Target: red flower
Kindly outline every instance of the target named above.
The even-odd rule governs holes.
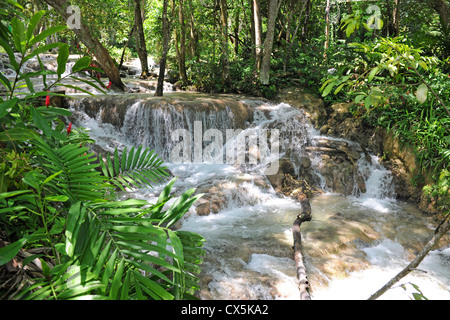
[[[97,74],[97,77],[100,81],[100,74]]]
[[[48,94],[46,97],[45,104],[48,108],[50,104],[50,97]]]
[[[112,83],[110,80],[108,86],[107,84],[107,89],[110,89],[112,84]]]
[[[72,127],[72,123],[70,123],[67,129],[67,134],[70,134]]]

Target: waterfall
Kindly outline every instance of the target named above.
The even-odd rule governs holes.
[[[366,177],[365,186],[366,184],[366,192],[362,196],[362,198],[387,199],[394,199],[396,196],[393,184],[392,183],[392,173],[383,166],[380,162],[380,160],[377,156],[371,155],[370,162],[364,157],[360,158],[357,163],[358,171],[362,176]]]
[[[359,200],[363,205],[378,211],[388,212],[391,206],[395,205],[395,199],[396,195],[392,181],[392,173],[381,164],[379,158],[373,155],[371,157],[371,162],[367,161],[363,156],[358,162],[358,171],[362,176],[367,177],[365,181],[366,192],[360,195]]]
[[[388,280],[401,266],[406,265],[409,255],[416,250],[415,243],[423,243],[432,232],[431,222],[411,205],[395,200],[390,172],[383,167],[377,157],[361,154],[356,163],[355,176],[363,177],[365,189],[345,195],[334,192],[320,169],[323,164],[322,152],[307,149],[320,146],[321,139],[333,140],[336,146],[350,146],[360,153],[353,143],[340,139],[320,136],[303,112],[284,103],[274,104],[266,101],[230,96],[209,96],[198,94],[186,95],[182,98],[174,94],[162,98],[114,96],[104,100],[95,98],[79,99],[69,104],[74,115],[70,120],[77,126],[88,128],[100,147],[108,152],[140,144],[154,149],[165,161],[172,173],[179,177],[173,191],[180,193],[193,186],[204,195],[188,212],[179,227],[202,235],[206,240],[205,248],[206,254],[200,277],[201,289],[198,294],[201,299],[298,299],[298,292],[295,265],[292,255],[292,224],[300,209],[297,202],[274,191],[264,174],[268,162],[258,161],[264,157],[270,162],[276,158],[286,158],[294,162],[298,174],[301,167],[299,158],[310,157],[312,171],[326,192],[311,199],[313,220],[302,225],[302,241],[304,246],[308,276],[314,291],[313,298],[326,299],[365,298]],[[425,296],[449,299],[450,275],[448,265],[450,254],[448,250],[433,251],[423,268],[429,272],[413,276],[413,280],[423,287]],[[164,186],[156,186],[152,189],[131,190],[125,195],[155,201]],[[174,161],[174,149],[183,146],[184,137],[190,143],[185,162]],[[236,157],[243,152],[244,163],[227,162],[227,152],[231,149]],[[407,298],[407,293],[395,289],[388,297],[399,299]],[[278,149],[272,147],[273,137],[278,137]],[[232,139],[227,139],[227,130],[232,130]],[[206,157],[210,153],[221,157]],[[195,155],[199,149],[202,157]]]
[[[220,110],[213,113],[186,109],[177,110],[175,106],[171,105],[161,108],[154,108],[146,106],[143,101],[138,101],[127,109],[125,116],[124,123],[121,129],[121,134],[131,143],[144,145],[154,149],[157,154],[167,161],[171,162],[171,152],[177,143],[172,138],[172,134],[178,130],[186,130],[193,144],[193,140],[195,136],[195,122],[199,123],[203,132],[209,129],[218,129],[222,134],[226,128],[233,128],[232,115],[229,109]]]

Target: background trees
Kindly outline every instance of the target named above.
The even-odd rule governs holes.
[[[413,46],[421,47],[444,62],[444,70],[448,71],[449,33],[450,9],[448,0],[382,0],[378,1],[304,0],[300,1],[286,0],[171,0],[167,4],[170,29],[167,56],[168,68],[176,72],[175,81],[179,81],[179,86],[185,88],[190,86],[202,91],[231,92],[248,92],[270,97],[280,83],[290,82],[300,84],[314,91],[320,86],[320,80],[340,53],[350,53],[345,44],[355,40],[366,41],[371,37],[361,30],[347,39],[340,25],[347,16],[357,15],[366,20],[375,14],[383,21],[383,27],[376,32],[378,36],[392,36],[404,35]],[[51,11],[40,27],[44,29],[67,18],[59,8],[62,3],[77,5],[81,8],[84,31],[68,30],[57,36],[71,45],[71,52],[77,52],[76,45],[82,43],[80,52],[101,55],[105,71],[109,72],[109,77],[121,88],[120,81],[112,70],[108,59],[97,44],[84,45],[86,30],[104,47],[117,63],[124,52],[126,58],[139,57],[142,68],[142,76],[148,76],[148,55],[159,61],[163,54],[163,0],[118,0],[113,2],[105,0],[47,0],[22,0],[18,1],[29,14],[46,8],[46,4],[54,4],[59,11]],[[371,6],[376,6],[378,11],[368,11]],[[321,54],[326,59],[318,60]]]

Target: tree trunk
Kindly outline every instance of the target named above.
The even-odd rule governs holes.
[[[234,32],[234,37],[235,55],[238,56],[239,56],[239,40],[240,22],[240,7],[238,7],[235,9],[235,13]]]
[[[159,70],[159,74],[157,83],[157,87],[155,92],[155,96],[163,96],[163,89],[165,73],[166,64],[167,56],[169,50],[169,46],[170,28],[168,19],[167,14],[168,0],[164,0],[163,3],[162,25],[163,33],[163,49],[162,54],[159,65],[160,69]]]
[[[192,0],[188,0],[188,2],[190,10],[190,40],[189,42],[191,55],[198,63],[200,59],[200,57],[198,47],[198,42],[199,38],[198,37],[198,33],[195,27],[194,11],[192,5]]]
[[[387,36],[390,37],[395,37],[399,35],[399,10],[398,6],[399,0],[394,0],[392,8],[391,5],[391,0],[386,0],[386,21],[388,22],[387,27]]]
[[[264,43],[264,48],[263,59],[261,67],[260,78],[260,83],[264,85],[268,85],[270,77],[270,65],[273,46],[275,26],[276,19],[279,7],[278,4],[279,4],[278,0],[269,0],[268,17],[268,22],[267,31]]]
[[[307,37],[309,24],[310,20],[311,4],[311,0],[307,0],[306,8],[305,19],[304,23],[302,27],[301,38],[302,41],[305,41]]]
[[[133,24],[128,35],[127,41],[123,48],[123,49],[122,53],[121,58],[118,69],[120,70],[123,64],[124,60],[124,56],[126,49],[129,45],[129,43],[135,28],[135,25]]]
[[[394,0],[393,14],[393,23],[394,33],[393,35],[394,37],[399,35],[400,30],[399,21],[400,17],[399,10],[399,4],[400,0]]]
[[[125,87],[120,77],[119,71],[106,48],[100,43],[98,39],[92,36],[88,26],[81,21],[79,30],[76,28],[72,29],[76,35],[93,54],[101,67],[112,83],[112,86],[115,90],[124,91]],[[53,7],[62,17],[66,22],[71,17],[72,13],[67,13],[67,9],[71,2],[64,0],[45,0],[47,4]]]
[[[262,45],[262,26],[261,17],[260,4],[260,0],[253,0],[252,5],[253,3],[253,14],[254,34],[255,56],[255,69],[260,72],[261,67]]]
[[[186,86],[188,82],[186,68],[186,44],[185,35],[186,33],[184,12],[185,8],[184,5],[183,0],[179,0],[179,12],[180,34],[180,38],[179,45],[180,43],[179,52],[179,67],[180,77],[182,84],[182,86]]]
[[[287,5],[289,12],[287,18],[287,23],[285,35],[285,54],[283,68],[283,72],[285,73],[287,69],[287,64],[289,57],[289,49],[290,45],[289,44],[291,36],[290,34],[291,28],[292,16],[295,10],[294,11],[294,6],[292,1]]]
[[[326,9],[325,15],[326,13],[325,19],[326,23],[325,34],[324,54],[324,58],[326,58],[326,51],[328,50],[329,46],[330,27],[330,21],[329,17],[330,9],[330,0],[327,0]]]
[[[393,13],[391,9],[390,2],[390,0],[386,0],[386,21],[388,22],[387,25],[387,32],[386,36],[388,37],[393,35],[394,31]]]
[[[252,0],[250,2],[251,6],[250,11],[250,36],[252,47],[252,57],[255,58],[255,27],[254,8],[254,1]],[[244,12],[244,17],[245,15],[245,10]]]
[[[229,73],[229,61],[228,38],[228,7],[227,0],[220,0],[220,4],[221,32],[221,36],[222,52],[221,56],[222,70],[222,80],[225,86],[228,86],[230,82]]]
[[[298,20],[291,40],[290,31],[290,21],[288,24],[288,29],[286,33],[286,48],[284,65],[283,70],[285,73],[287,70],[287,65],[289,58],[290,53],[291,53],[295,38],[296,38],[300,25],[304,10],[305,10],[308,1],[307,0],[303,0],[301,6],[301,10],[298,16]]]
[[[141,0],[134,0],[134,15],[135,33],[136,47],[141,65],[141,77],[145,78],[149,75],[148,62],[148,56],[147,52],[145,39],[143,27],[143,18],[141,6]]]
[[[301,238],[300,227],[303,222],[311,220],[311,209],[309,201],[306,195],[302,194],[299,198],[301,205],[302,209],[302,213],[299,215],[297,217],[293,224],[293,239],[294,243],[293,247],[294,253],[294,258],[296,266],[297,272],[298,282],[298,286],[300,294],[300,300],[311,300],[310,293],[311,288],[309,282],[307,278],[306,269],[304,265],[304,254],[301,242]]]
[[[450,7],[446,4],[445,0],[434,0],[433,3],[433,7],[437,12],[439,15],[442,26],[445,34],[447,35],[450,31]]]
[[[397,282],[408,274],[416,268],[430,251],[433,249],[438,242],[450,229],[450,221],[449,219],[450,215],[447,215],[445,219],[441,223],[435,231],[435,234],[418,255],[401,271],[393,278],[380,289],[371,296],[370,295],[369,300],[375,300],[383,294],[389,289]]]

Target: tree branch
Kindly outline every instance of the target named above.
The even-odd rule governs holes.
[[[301,243],[301,238],[300,227],[303,222],[311,220],[311,207],[308,199],[305,194],[302,194],[299,199],[302,207],[302,212],[297,217],[293,224],[293,237],[294,243],[293,247],[294,253],[294,258],[296,265],[298,281],[298,286],[300,294],[300,300],[311,300],[310,294],[311,288],[307,277],[306,270],[305,266],[303,261],[304,257],[303,249]]]
[[[383,294],[389,289],[397,282],[408,274],[416,268],[437,243],[450,229],[450,222],[449,220],[450,214],[448,214],[436,229],[434,235],[431,240],[427,243],[420,253],[401,271],[393,278],[381,288],[376,292],[370,296],[368,300],[375,300]]]

